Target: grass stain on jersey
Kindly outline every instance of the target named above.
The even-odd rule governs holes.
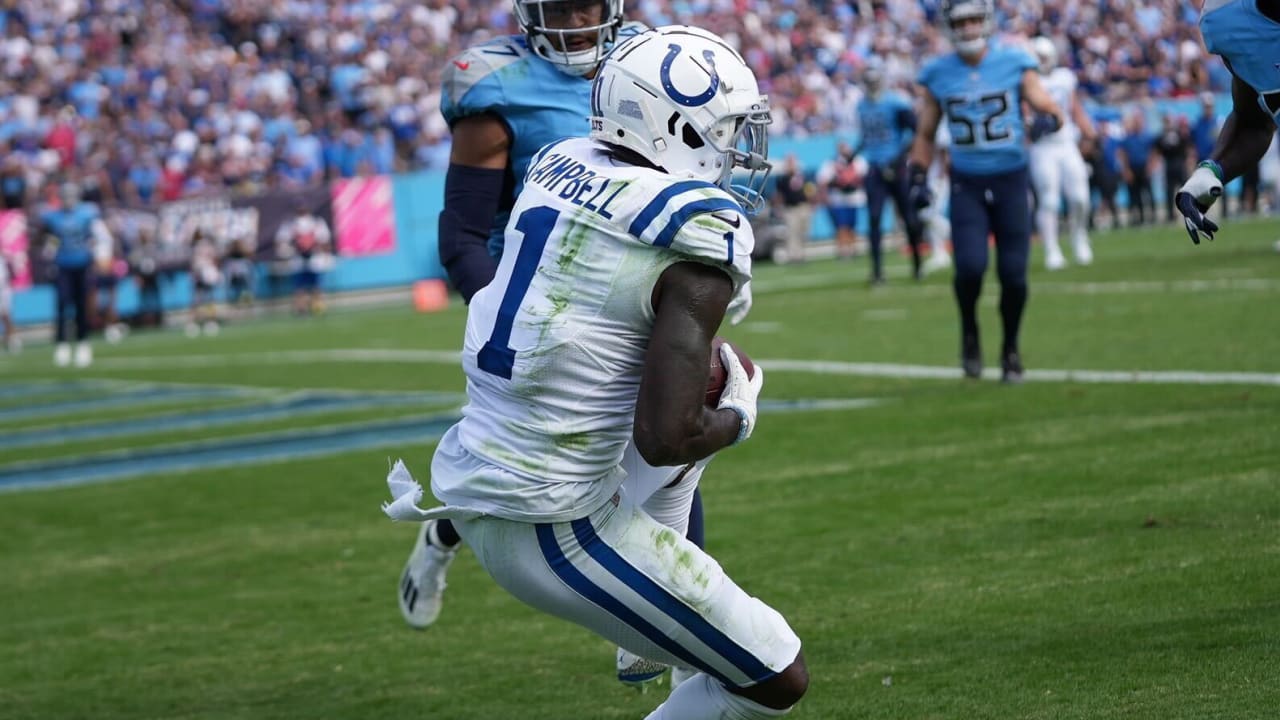
[[[559,271],[563,274],[569,274],[571,266],[580,254],[591,231],[590,227],[586,223],[572,222],[561,244],[561,251],[556,261]]]
[[[566,433],[553,435],[553,441],[558,448],[575,451],[585,451],[589,445],[590,434],[586,432],[578,432],[576,433]]]

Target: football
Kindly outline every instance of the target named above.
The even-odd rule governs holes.
[[[705,397],[705,405],[713,408],[717,406],[727,381],[727,372],[722,363],[722,359],[720,355],[720,346],[728,341],[718,336],[712,339],[708,382]],[[739,346],[730,342],[730,347],[735,351],[749,377],[754,377],[755,369],[753,362]]]

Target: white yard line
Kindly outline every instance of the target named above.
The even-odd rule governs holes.
[[[459,352],[433,350],[354,349],[331,349],[216,355],[191,355],[101,359],[94,366],[109,369],[205,367],[319,363],[414,363],[456,365],[459,360]],[[1025,376],[1029,381],[1128,384],[1184,384],[1207,385],[1218,384],[1280,386],[1280,373],[1242,372],[1206,372],[1191,370],[1152,371],[1148,370],[1096,370],[1030,369]],[[787,359],[760,359],[760,364],[770,371],[903,379],[954,379],[960,376],[959,367],[884,363],[868,363]],[[988,367],[987,376],[999,378],[999,369]]]
[[[1280,292],[1280,279],[1264,278],[1225,278],[1166,281],[1113,281],[1075,282],[1060,280],[1033,279],[1031,286],[1034,294],[1091,295],[1181,293],[1193,294],[1211,292]],[[818,273],[793,276],[757,279],[752,283],[755,294],[766,294],[795,290],[845,286],[861,288],[865,285],[861,274],[852,271],[839,273]],[[928,295],[950,295],[952,290],[949,284],[944,285],[932,284],[921,286],[911,283],[892,283],[876,290],[908,289],[913,293],[924,293]],[[892,274],[907,278],[906,271]]]
[[[1223,384],[1280,386],[1280,373],[1174,371],[1033,369],[1025,372],[1028,381],[1121,384],[1185,384],[1204,385]],[[759,364],[770,371],[785,371],[826,375],[840,375],[866,377],[945,379],[960,378],[960,368],[951,366],[932,366],[886,363],[861,363],[775,359],[760,359]],[[987,368],[983,377],[999,379],[999,368]]]

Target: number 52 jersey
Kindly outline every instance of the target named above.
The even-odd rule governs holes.
[[[969,65],[953,52],[935,58],[922,69],[918,80],[937,101],[952,138],[952,168],[961,174],[990,175],[1015,171],[1027,166],[1027,152],[1024,140],[1024,122],[1021,109],[1021,85],[1024,71],[1038,67],[1035,60],[1025,49],[993,42],[977,66]]]
[[[432,489],[441,501],[520,521],[557,522],[584,516],[610,498],[626,476],[618,467],[631,436],[637,396],[654,318],[652,291],[660,275],[672,264],[691,260],[724,269],[738,293],[750,278],[754,237],[742,207],[718,186],[614,161],[603,146],[583,137],[550,144],[533,158],[506,230],[504,253],[493,282],[474,296],[469,309],[462,360],[469,398],[461,420],[443,439],[433,462]]]

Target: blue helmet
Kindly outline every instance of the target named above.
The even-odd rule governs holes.
[[[985,49],[994,29],[994,8],[991,0],[943,0],[941,7],[941,15],[944,25],[944,31],[957,53],[965,57],[971,57],[979,54]],[[956,26],[963,21],[977,18],[980,22],[974,30],[958,31]]]

